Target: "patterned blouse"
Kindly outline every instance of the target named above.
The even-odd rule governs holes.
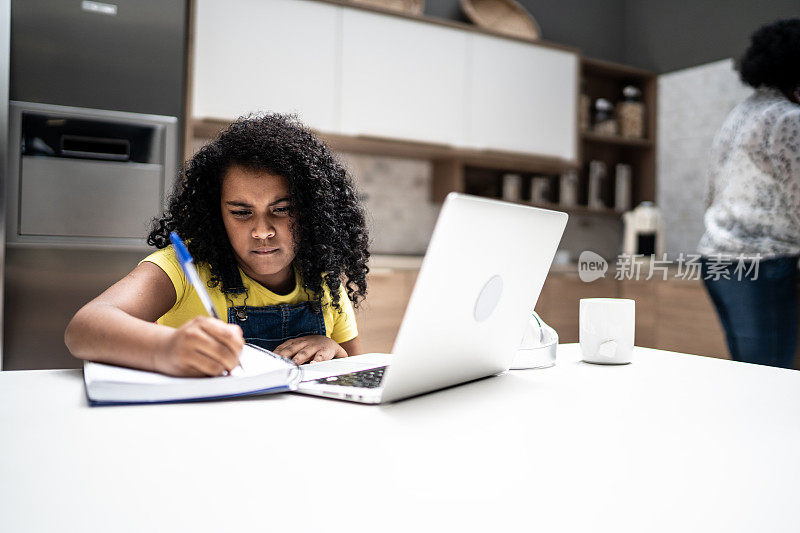
[[[760,88],[733,109],[715,138],[711,149],[709,175],[704,221],[706,229],[698,247],[700,253],[707,256],[719,254],[769,257],[800,254],[800,105],[792,102],[776,89]]]

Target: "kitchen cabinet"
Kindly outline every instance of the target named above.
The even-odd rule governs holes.
[[[335,148],[344,144],[352,151],[395,150],[403,142],[414,156],[438,158],[443,157],[474,161],[505,159],[522,168],[563,168],[576,163],[578,66],[578,51],[566,47],[494,35],[465,24],[449,23],[428,17],[400,15],[338,1],[286,0],[193,0],[191,116],[194,123],[225,123],[250,112],[267,111],[298,114],[300,120],[322,135]]]
[[[440,202],[452,191],[500,198],[504,174],[515,173],[522,175],[523,203],[532,204],[529,194],[533,177],[548,177],[553,192],[547,200],[533,205],[584,215],[619,217],[613,206],[616,163],[631,165],[631,205],[655,198],[655,176],[657,85],[654,73],[618,64],[581,57],[575,48],[504,36],[470,25],[422,16],[402,14],[339,0],[230,0],[225,3],[209,0],[194,0],[193,77],[192,137],[211,138],[237,116],[253,111],[296,112],[334,151],[425,159],[432,161],[431,201]],[[583,82],[590,97],[616,100],[625,84],[640,87],[646,109],[644,138],[627,138],[578,130],[578,85]],[[588,162],[594,160],[604,161],[609,178],[602,191],[606,207],[587,207]],[[578,172],[578,206],[560,206],[558,176],[570,169]]]
[[[662,288],[658,282],[651,280],[626,280],[622,282],[611,281],[618,286],[618,297],[636,300],[635,343],[640,346],[655,347],[659,342],[659,333],[663,333],[663,329],[658,329],[659,323],[662,319],[663,310],[659,309],[658,300],[674,305],[675,301],[670,290],[672,283],[666,283]],[[691,285],[689,289],[693,296],[706,296]],[[713,313],[713,309],[709,308],[705,309],[694,309],[695,313]],[[718,352],[725,347],[716,344],[710,352]]]
[[[533,153],[571,161],[577,158],[577,115],[576,104],[579,68],[577,55],[566,51],[533,46],[526,43],[485,35],[473,34],[470,41],[469,92],[469,126],[468,143],[470,147],[481,149],[488,148],[517,152]]]
[[[192,104],[191,116],[221,119],[229,121],[246,114],[262,111],[297,113],[308,126],[323,131],[338,131],[338,123],[340,55],[339,51],[341,7],[322,3],[293,0],[194,0],[192,55],[193,59]]]
[[[341,64],[341,95],[342,133],[350,135],[366,135],[462,146],[465,140],[465,122],[469,115],[466,105],[467,32],[356,9],[343,9]]]
[[[522,203],[576,214],[618,218],[622,213],[615,208],[616,180],[616,165],[622,163],[631,166],[630,194],[631,208],[643,201],[655,201],[655,177],[657,78],[654,73],[620,64],[585,58],[573,67],[580,72],[580,81],[591,102],[600,97],[616,103],[626,85],[632,85],[642,90],[642,101],[646,111],[644,137],[636,138],[597,133],[586,127],[580,131],[575,164],[570,167],[575,169],[577,180],[577,205],[561,205],[562,192],[559,176],[568,168],[541,161],[520,165],[509,159],[456,160],[442,159],[435,162],[432,198],[440,202],[452,190],[501,199],[503,176],[509,173],[520,174],[522,183]],[[471,54],[474,61],[484,61],[493,75],[474,81],[473,95],[479,92],[478,87],[485,86],[484,91],[494,96],[481,98],[483,106],[473,105],[476,111],[474,120],[486,120],[481,129],[500,140],[504,131],[511,137],[505,147],[510,150],[515,141],[538,145],[537,152],[545,154],[548,148],[532,137],[543,133],[539,126],[543,123],[567,124],[566,112],[574,108],[557,102],[557,98],[564,100],[573,96],[563,93],[559,96],[543,94],[531,98],[532,102],[550,102],[542,111],[532,106],[520,112],[505,108],[505,103],[516,101],[512,93],[522,87],[528,90],[544,70],[546,62],[544,55],[536,68],[528,72],[527,68],[535,63],[524,59],[525,54],[557,54],[558,50],[536,50],[523,47],[512,53],[509,49],[517,43],[502,43],[503,48],[487,47],[481,52],[481,46]],[[591,160],[605,163],[607,178],[599,191],[603,206],[588,206],[589,170]],[[533,178],[548,178],[550,187],[547,201],[534,201],[531,196]],[[501,80],[508,78],[500,73],[511,69],[519,70],[518,76],[528,76],[531,81],[518,87],[501,84]],[[566,80],[567,72],[556,73],[565,66],[565,62],[555,62],[546,77],[551,79],[560,75]],[[539,113],[562,114],[557,120],[542,121]],[[566,135],[566,131],[549,128],[552,135]],[[550,84],[542,84],[541,90],[546,92],[553,88]],[[475,36],[475,42],[492,37]],[[579,121],[577,116],[570,115],[569,120]],[[473,75],[481,70],[471,67]],[[506,57],[513,63],[506,65]]]
[[[394,342],[396,337],[418,273],[418,269],[378,268],[372,268],[368,276],[368,296],[356,311],[356,317],[362,349],[366,353],[391,353]]]
[[[655,284],[655,303],[658,307],[655,347],[674,351],[726,358],[730,358],[722,326],[718,319],[715,309],[701,281],[672,280],[667,282],[659,282]]]
[[[578,313],[579,309],[579,299],[584,298],[595,298],[618,297],[616,281],[602,278],[590,283],[583,283],[578,277],[577,272],[567,272],[555,274],[551,271],[544,285],[535,309],[540,316],[552,327],[558,332],[560,342],[577,342],[579,331]]]

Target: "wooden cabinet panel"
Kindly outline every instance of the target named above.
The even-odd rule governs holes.
[[[636,314],[635,341],[636,346],[651,347],[656,347],[657,341],[658,304],[655,288],[657,282],[627,280],[620,283],[620,298],[635,299]]]
[[[559,341],[563,343],[579,341],[579,299],[587,298],[618,297],[618,284],[612,279],[601,279],[587,283],[580,280],[576,274],[551,273],[546,280],[536,306],[536,310],[545,322],[555,329],[559,335]]]
[[[656,348],[662,349],[725,358],[730,358],[722,327],[719,321],[714,307],[701,281],[687,281],[673,280],[654,284],[657,296],[658,308],[658,320]]]
[[[368,293],[366,299],[356,312],[356,316],[362,348],[365,353],[373,352],[390,353],[401,324],[404,313],[409,300],[417,272],[413,270],[377,269],[371,271],[368,277]]]

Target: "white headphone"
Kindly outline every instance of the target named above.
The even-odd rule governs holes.
[[[535,311],[532,312],[520,345],[516,353],[510,368],[515,369],[546,368],[555,365],[558,340],[558,335],[556,331],[544,322]]]

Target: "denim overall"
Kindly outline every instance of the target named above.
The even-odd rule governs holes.
[[[322,311],[315,308],[314,303],[309,301],[296,304],[282,304],[271,306],[254,307],[246,305],[247,295],[238,268],[235,263],[231,266],[223,267],[221,275],[222,289],[227,299],[231,302],[227,309],[227,322],[239,325],[242,329],[245,342],[256,345],[271,351],[289,339],[310,335],[327,335]],[[245,293],[244,305],[234,307],[231,296]]]

